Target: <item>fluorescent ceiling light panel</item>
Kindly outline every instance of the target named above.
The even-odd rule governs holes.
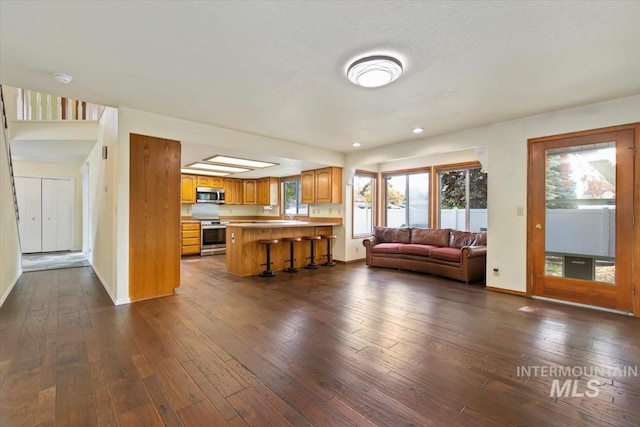
[[[215,164],[207,163],[197,162],[186,166],[187,168],[201,169],[224,172],[234,173],[243,172],[249,171],[251,169],[245,168]]]
[[[238,158],[218,155],[212,157],[204,160],[208,162],[221,163],[227,164],[246,167],[251,168],[263,168],[277,165],[277,163],[258,161]]]
[[[226,172],[221,172],[205,171],[196,169],[188,168],[183,168],[182,167],[181,172],[185,174],[194,174],[212,176],[226,176],[231,174]]]

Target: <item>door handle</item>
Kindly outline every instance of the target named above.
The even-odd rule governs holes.
[[[542,225],[540,224],[536,224],[535,228],[538,230],[541,230],[542,229]]]

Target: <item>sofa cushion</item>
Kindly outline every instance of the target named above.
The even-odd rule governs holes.
[[[429,256],[432,258],[447,261],[456,262],[460,262],[461,258],[461,248],[446,247],[441,248],[437,248],[429,250]]]
[[[487,233],[485,232],[477,232],[479,233],[475,233],[474,232],[475,236],[474,240],[471,245],[474,246],[486,246],[487,244]]]
[[[399,251],[400,247],[404,245],[405,244],[399,243],[379,243],[371,248],[371,252],[374,253],[396,254],[400,253]]]
[[[415,244],[404,244],[400,246],[399,251],[400,254],[415,255],[427,257],[429,256],[429,250],[437,248],[437,246],[428,245],[422,244]]]
[[[465,246],[471,246],[475,240],[474,233],[466,231],[452,231],[450,238],[449,246],[453,248],[461,248]]]
[[[410,243],[411,233],[409,228],[400,228],[378,227],[374,227],[374,236],[382,243]]]
[[[411,228],[411,244],[420,244],[436,246],[441,247],[445,247],[449,246],[450,235],[451,229],[431,229]]]

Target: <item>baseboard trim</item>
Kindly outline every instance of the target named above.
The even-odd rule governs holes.
[[[517,296],[526,297],[528,298],[528,295],[524,292],[507,289],[502,288],[498,288],[489,286],[485,286],[485,289],[490,291],[495,292],[503,293]]]
[[[350,261],[338,260],[333,259],[336,263],[345,264],[351,264],[363,262],[365,261],[365,258],[360,258],[362,259],[348,260]]]
[[[551,298],[539,296],[532,296],[533,300],[534,299],[565,305],[595,310],[608,312],[616,314],[620,314],[629,316],[633,316],[632,312],[623,311],[615,309],[608,308],[579,303]]]
[[[105,284],[106,282],[99,272],[95,270],[95,269],[92,264],[92,269],[96,275],[107,293],[112,301],[114,305],[118,306],[119,305],[129,304],[131,302],[129,298],[116,299],[109,289]]]
[[[12,283],[4,294],[0,299],[0,307],[3,307],[2,306],[15,286],[22,275],[23,272],[21,268],[19,268],[18,273],[18,274],[15,278]]]

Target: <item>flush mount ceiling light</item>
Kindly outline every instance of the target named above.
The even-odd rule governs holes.
[[[72,80],[73,78],[70,76],[66,74],[60,73],[53,73],[53,76],[56,81],[63,84],[69,84]]]
[[[249,171],[251,169],[247,168],[215,164],[207,163],[197,162],[188,165],[185,167],[196,169],[202,169],[206,170],[223,172],[236,173]]]
[[[359,86],[369,88],[374,88],[384,86],[394,81],[402,74],[403,70],[402,65],[398,59],[388,56],[377,55],[359,59],[354,62],[348,67],[347,76],[351,82]]]
[[[420,127],[415,127],[417,128],[413,128],[412,131],[415,134],[419,134],[423,132],[424,130],[424,129]]]
[[[277,165],[277,163],[259,161],[218,155],[212,157],[205,159],[206,162],[219,163],[250,168],[263,168]]]
[[[360,147],[361,145],[361,143],[357,142],[352,143],[352,146],[355,147]]]

